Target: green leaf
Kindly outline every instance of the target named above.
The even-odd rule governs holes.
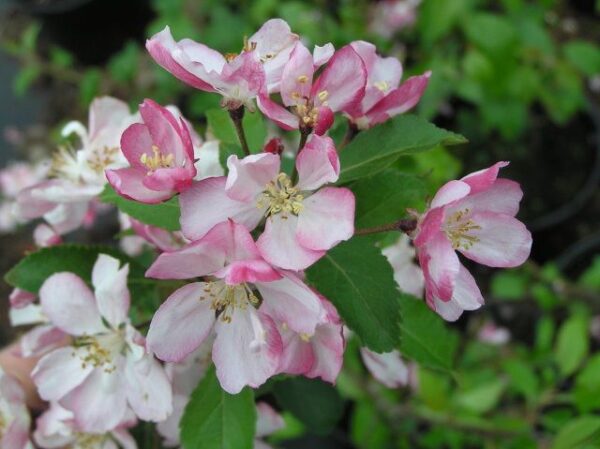
[[[579,417],[571,421],[562,428],[556,437],[550,449],[576,449],[588,444],[592,444],[600,441],[600,417],[588,415]]]
[[[600,354],[597,354],[591,358],[581,372],[577,375],[573,392],[574,399],[580,410],[587,412],[600,407]]]
[[[397,324],[399,317],[398,297],[399,293],[393,278],[392,268],[379,249],[375,248],[366,238],[356,237],[348,241],[342,243],[328,252],[321,260],[307,270],[307,277],[314,287],[334,304],[341,316],[348,325],[360,338],[364,345],[377,352],[385,352],[393,350],[398,338]]]
[[[100,88],[101,80],[102,76],[101,71],[95,68],[90,69],[86,70],[80,83],[79,88],[80,102],[82,105],[87,107],[98,93]]]
[[[414,115],[401,115],[382,124],[360,133],[340,152],[341,171],[338,183],[345,183],[377,173],[393,163],[401,156],[426,150],[441,144],[448,145],[454,145],[468,142],[463,136],[442,129]]]
[[[378,414],[373,404],[367,401],[361,401],[354,406],[351,423],[351,430],[352,440],[356,443],[357,447],[363,447],[373,449],[385,449],[390,447],[392,436],[390,430]]]
[[[480,13],[473,15],[463,22],[466,35],[469,41],[483,50],[489,55],[499,59],[513,49],[517,43],[517,33],[513,23],[503,16],[486,13]]]
[[[294,377],[275,383],[273,391],[279,405],[289,411],[314,433],[325,434],[332,430],[341,418],[344,410],[344,401],[334,387],[329,384],[317,379],[309,379],[302,377]]]
[[[506,361],[504,364],[504,370],[508,373],[510,380],[510,384],[509,386],[524,396],[530,401],[535,400],[539,394],[539,382],[530,364],[520,360],[511,359]]]
[[[412,359],[429,368],[448,372],[452,370],[454,356],[458,345],[458,336],[447,328],[443,320],[422,301],[407,295],[402,295],[400,303],[400,310],[402,319],[400,323],[400,350],[404,356]]]
[[[600,73],[600,48],[590,42],[579,40],[571,41],[564,45],[563,50],[567,59],[580,71],[587,76],[592,76]]]
[[[155,282],[144,278],[145,268],[135,261],[114,248],[101,246],[85,246],[73,244],[65,244],[41,249],[29,254],[25,257],[5,275],[5,281],[13,286],[36,294],[46,279],[53,274],[59,272],[72,272],[91,284],[91,275],[93,267],[99,254],[107,254],[129,264],[130,268],[128,282],[134,301],[155,297]]]
[[[133,41],[128,41],[118,53],[114,54],[108,62],[107,67],[110,74],[116,81],[123,82],[128,82],[134,79],[139,72],[138,66],[140,57],[140,49],[137,43]]]
[[[74,62],[74,58],[73,54],[66,50],[60,47],[52,46],[50,49],[50,58],[53,64],[57,65],[64,68],[72,66]]]
[[[474,387],[457,395],[456,401],[459,406],[473,413],[482,414],[489,411],[495,407],[499,401],[505,386],[505,382],[500,379],[496,379]]]
[[[416,176],[402,173],[394,170],[387,170],[368,178],[362,179],[352,184],[351,188],[356,198],[356,208],[355,223],[358,228],[369,227],[397,220],[405,216],[407,208],[418,208],[422,206],[427,192],[424,182]]]
[[[176,197],[162,203],[156,204],[146,204],[124,198],[114,191],[110,185],[107,185],[100,196],[100,200],[105,203],[114,204],[118,209],[137,220],[146,224],[162,228],[171,231],[176,231],[180,229],[179,216],[180,216],[179,203]]]
[[[180,423],[182,446],[186,449],[252,449],[254,445],[254,438],[256,422],[256,409],[252,390],[247,387],[236,395],[231,395],[222,389],[217,378],[213,366],[195,389],[186,407]]]
[[[235,128],[231,119],[227,111],[223,109],[213,109],[206,112],[208,124],[215,138],[223,143],[234,144],[239,146],[239,142]],[[261,152],[267,135],[266,124],[261,114],[257,112],[253,113],[246,111],[243,120],[243,124],[248,144],[252,153],[256,153]]]
[[[36,64],[26,66],[21,70],[19,72],[13,81],[13,90],[17,96],[23,96],[27,91],[32,84],[38,79],[41,74],[40,67]]]
[[[589,348],[588,331],[588,321],[586,317],[581,315],[574,315],[567,320],[559,329],[555,351],[555,360],[558,365],[562,376],[566,377],[574,373],[581,364],[588,353]]]

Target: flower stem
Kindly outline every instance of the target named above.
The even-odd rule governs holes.
[[[304,147],[309,136],[312,130],[304,128],[300,128],[300,139],[298,147],[296,154],[296,159]],[[292,184],[296,183],[298,179],[298,174],[296,166],[296,164],[294,164],[294,166],[291,178]]]
[[[354,235],[368,235],[376,233],[392,231],[400,231],[408,234],[416,229],[417,225],[417,220],[412,218],[408,219],[402,219],[395,222],[373,227],[369,228],[365,228],[356,230]]]
[[[345,135],[342,141],[338,147],[338,152],[342,150],[345,146],[353,140],[360,131],[352,122],[348,122],[348,127]]]
[[[241,106],[236,109],[229,110],[229,114],[234,124],[242,149],[246,156],[251,155],[249,148],[246,137],[242,121],[244,116],[245,110],[245,106]]]

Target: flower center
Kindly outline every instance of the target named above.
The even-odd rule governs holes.
[[[114,357],[124,346],[124,340],[120,334],[115,332],[107,334],[95,336],[89,336],[85,335],[75,338],[73,342],[73,347],[84,350],[78,353],[74,351],[72,354],[73,358],[79,356],[82,363],[82,368],[86,368],[88,364],[92,365],[94,368],[99,367],[103,367],[106,373],[113,373],[116,369],[114,362]]]
[[[373,83],[374,87],[375,87],[382,92],[386,92],[389,88],[390,87],[388,82],[384,80],[380,81],[378,81]]]
[[[466,208],[466,209],[458,211],[453,214],[445,221],[444,230],[449,240],[451,241],[453,249],[457,250],[461,248],[468,251],[473,245],[479,241],[479,238],[471,234],[474,230],[480,230],[481,226],[477,225],[470,217],[470,209]]]
[[[258,208],[268,207],[265,213],[266,217],[282,213],[282,219],[287,219],[287,214],[292,214],[297,215],[302,211],[304,196],[297,187],[293,187],[290,178],[284,173],[280,173],[275,179],[267,184],[257,203]]]
[[[249,304],[256,307],[260,304],[260,298],[250,288],[246,283],[235,285],[228,285],[221,281],[208,282],[204,290],[204,294],[199,297],[200,301],[208,300],[211,301],[211,308],[215,311],[216,317],[220,317],[221,321],[225,323],[230,323],[233,315],[236,309],[245,310]]]
[[[53,154],[50,168],[49,175],[54,177],[68,179],[77,182],[80,178],[81,168],[74,150],[66,147],[59,147],[59,149]]]
[[[157,169],[162,168],[170,168],[173,166],[174,158],[174,154],[168,154],[166,155],[162,153],[158,146],[152,144],[152,155],[148,155],[147,153],[143,153],[140,158],[140,162],[148,169],[150,174]]]
[[[101,448],[107,437],[103,434],[95,434],[76,432],[75,435],[75,442],[68,448],[75,449],[97,449]]]
[[[112,165],[116,161],[116,157],[119,151],[119,147],[111,147],[105,146],[101,149],[94,149],[91,155],[88,159],[88,164],[92,170],[99,174],[104,173],[105,169]]]

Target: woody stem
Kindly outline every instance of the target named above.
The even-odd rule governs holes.
[[[373,227],[360,229],[356,230],[354,235],[368,235],[376,233],[392,231],[400,231],[408,234],[416,229],[417,225],[417,220],[411,218],[409,219],[402,219],[398,221],[391,223],[386,224]]]
[[[300,139],[298,147],[296,154],[296,159],[304,147],[309,136],[311,132],[311,128],[304,128],[300,127]],[[291,177],[292,185],[295,185],[298,179],[298,174],[296,164],[294,164],[293,172]]]
[[[229,114],[234,124],[235,129],[239,139],[242,149],[246,155],[250,155],[250,152],[245,133],[242,121],[244,116],[245,110],[245,106],[241,106],[236,109],[229,110]]]

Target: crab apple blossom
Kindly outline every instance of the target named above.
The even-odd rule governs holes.
[[[36,420],[36,429],[33,435],[36,445],[43,449],[67,448],[72,449],[137,449],[137,444],[127,429],[136,425],[136,420],[134,415],[126,416],[123,421],[114,428],[106,432],[96,433],[82,432],[76,425],[73,412],[65,409],[54,401],[47,410]]]
[[[377,54],[375,46],[369,42],[361,41],[355,41],[349,45],[357,52],[363,61],[367,72],[367,81],[365,93],[361,101],[344,108],[344,112],[348,117],[352,125],[361,130],[369,128],[399,114],[406,112],[417,104],[426,89],[431,73],[428,71],[421,75],[411,77],[400,85],[403,71],[402,65],[399,60],[393,57],[382,57]]]
[[[376,353],[365,347],[361,347],[360,352],[362,360],[370,373],[377,381],[389,388],[397,388],[416,384],[415,369],[415,365],[410,365],[402,359],[401,354],[396,350],[385,353]]]
[[[131,167],[107,170],[106,175],[109,182],[119,194],[127,198],[146,203],[158,203],[166,200],[189,187],[197,172],[194,162],[194,150],[190,125],[182,118],[152,100],[146,99],[139,108],[143,123],[134,123],[125,130],[121,138],[121,148]]]
[[[411,294],[422,299],[424,287],[424,278],[422,270],[415,262],[416,251],[412,245],[409,236],[402,234],[395,243],[383,249],[382,252],[392,267],[394,272],[394,279],[400,291]]]
[[[26,398],[25,393],[19,382],[0,368],[0,446],[4,449],[34,449],[29,438],[30,416],[25,402]]]
[[[262,258],[247,228],[230,220],[216,225],[202,238],[177,251],[161,254],[147,272],[147,276],[162,279],[180,279],[207,277],[204,281],[191,283],[177,290],[163,303],[154,316],[148,334],[148,347],[162,360],[176,362],[182,360],[202,344],[214,331],[216,335],[212,351],[212,357],[217,369],[217,376],[223,388],[234,395],[246,385],[257,387],[277,372],[282,350],[282,341],[275,322],[285,323],[296,332],[313,335],[324,314],[319,297],[293,273],[275,269]]]
[[[300,375],[310,378],[319,377],[327,382],[334,383],[342,367],[345,344],[342,322],[334,306],[324,298],[320,297],[326,313],[325,317],[317,326],[313,335],[309,335],[295,332],[284,323],[279,327],[283,343],[283,352],[280,364],[280,372],[289,374]]]
[[[392,38],[395,33],[401,30],[409,27],[413,25],[417,18],[417,9],[422,0],[384,0],[374,4],[371,13],[371,17],[369,25],[369,29],[374,33],[386,39]]]
[[[42,399],[56,402],[74,414],[74,423],[83,432],[106,432],[118,426],[132,410],[139,419],[151,421],[164,421],[172,409],[172,397],[170,384],[162,366],[146,352],[144,339],[131,325],[128,318],[130,296],[127,286],[128,265],[121,267],[117,259],[101,254],[95,263],[92,274],[93,293],[82,279],[72,273],[64,272],[54,274],[45,281],[40,290],[40,301],[43,312],[50,322],[72,338],[70,345],[53,350],[40,359],[31,376]]]
[[[522,222],[516,219],[522,194],[519,184],[514,181],[498,178],[500,168],[507,166],[508,162],[499,162],[490,167],[468,175],[459,180],[450,181],[440,188],[431,202],[429,209],[420,217],[414,240],[420,264],[425,276],[426,299],[429,306],[447,320],[452,321],[458,319],[463,310],[475,310],[483,304],[483,298],[472,276],[459,260],[456,251],[475,262],[492,267],[515,267],[525,262],[529,256],[532,242],[531,235]]]
[[[119,138],[124,129],[135,121],[135,115],[131,114],[126,103],[110,97],[104,97],[93,100],[89,112],[89,129],[79,122],[70,122],[61,130],[64,137],[75,133],[79,138],[82,146],[76,151],[62,146],[54,156],[49,174],[51,178],[21,191],[17,197],[19,215],[25,219],[43,218],[59,234],[65,234],[81,226],[92,217],[95,199],[102,191],[106,183],[105,170],[125,166],[126,162],[120,151]]]
[[[257,103],[262,112],[279,126],[286,130],[300,129],[306,132],[314,131],[317,135],[322,135],[332,126],[335,112],[354,108],[361,100],[365,92],[365,85],[367,78],[367,71],[361,58],[351,46],[346,46],[335,52],[318,78],[313,81],[315,69],[313,56],[305,46],[298,42],[282,72],[280,91],[283,106],[270,99],[268,92],[262,91]]]
[[[229,173],[227,177],[208,178],[195,184],[180,196],[182,233],[191,240],[201,238],[215,225],[230,218],[252,230],[266,217],[265,230],[257,242],[263,257],[270,263],[284,269],[298,270],[306,268],[324,255],[326,251],[353,235],[355,202],[354,195],[347,188],[327,187],[322,186],[338,179],[340,169],[338,156],[331,138],[314,135],[297,157],[296,164],[299,179],[295,186],[287,174],[280,171],[281,160],[278,155],[267,153],[253,155],[240,159],[234,155],[230,156],[227,162]]]

